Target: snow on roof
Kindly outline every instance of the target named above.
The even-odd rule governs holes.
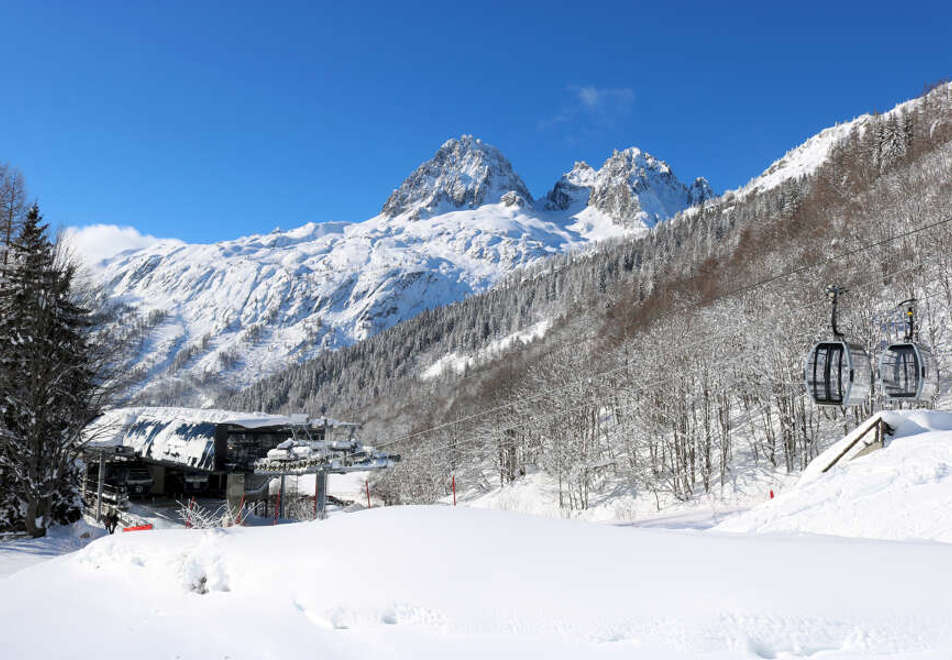
[[[156,461],[179,463],[201,470],[211,470],[214,466],[214,439],[216,426],[223,424],[249,429],[296,426],[308,423],[313,428],[353,428],[358,425],[324,417],[309,420],[306,415],[283,416],[260,413],[244,413],[224,410],[165,407],[135,407],[109,410],[84,429],[84,437],[89,448],[123,446],[131,446],[138,456]]]

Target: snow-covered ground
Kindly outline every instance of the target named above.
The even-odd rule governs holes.
[[[687,501],[679,501],[667,492],[654,493],[648,490],[632,488],[621,479],[607,480],[589,493],[588,507],[582,511],[560,507],[559,486],[556,478],[541,471],[533,470],[513,483],[487,491],[468,485],[465,477],[457,476],[458,501],[470,507],[492,509],[557,518],[569,518],[592,522],[681,527],[683,521],[692,521],[688,526],[697,528],[704,519],[704,527],[713,526],[724,520],[726,515],[750,508],[769,500],[771,491],[779,492],[797,482],[797,475],[788,475],[780,469],[773,470],[751,464],[737,470],[723,486],[716,484],[708,494],[701,493]],[[451,495],[443,499],[444,504],[453,502]],[[671,521],[671,525],[661,524],[663,520]]]
[[[421,372],[421,379],[428,380],[439,377],[445,373],[450,372],[461,375],[478,364],[496,359],[505,351],[517,343],[529,343],[544,336],[551,325],[551,320],[543,320],[521,331],[516,332],[491,342],[479,353],[474,355],[462,354],[454,352],[440,358]]]
[[[781,493],[772,501],[721,523],[716,529],[723,531],[750,533],[806,533],[894,540],[930,540],[952,543],[952,413],[934,411],[883,412],[884,421],[897,431],[882,449],[850,461],[842,460],[824,474],[820,471],[853,440],[855,433],[834,444],[808,467],[797,484]]]
[[[73,525],[51,529],[45,538],[34,539],[20,535],[14,536],[0,536],[0,579],[28,567],[61,555],[79,550],[95,539],[106,535],[105,530],[92,526],[81,521]]]
[[[55,657],[224,658],[282,658],[314,653],[326,658],[689,657],[867,657],[876,654],[946,658],[952,651],[952,580],[948,545],[787,536],[753,537],[614,527],[458,507],[394,507],[338,516],[327,521],[266,528],[164,531],[117,535],[93,542],[83,551],[22,570],[2,582],[5,597],[0,604],[0,630],[7,658]]]
[[[884,449],[837,465],[824,475],[814,466],[775,498],[739,512],[723,505],[710,516],[703,506],[639,518],[635,524],[598,524],[465,506],[395,507],[340,513],[323,522],[221,530],[165,530],[118,535],[93,541],[84,550],[26,567],[0,581],[0,635],[4,658],[75,657],[284,658],[310,654],[328,658],[559,658],[632,657],[791,658],[952,658],[952,515],[952,414],[924,410],[885,414],[897,432]],[[816,460],[825,464],[849,437]],[[12,545],[0,545],[0,561],[5,561]],[[357,477],[340,487],[358,491]]]

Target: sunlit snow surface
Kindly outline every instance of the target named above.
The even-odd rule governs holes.
[[[952,413],[922,410],[882,413],[883,419],[896,430],[895,436],[887,441],[885,448],[850,461],[842,460],[824,474],[821,470],[853,440],[855,432],[832,446],[812,463],[795,486],[779,494],[776,499],[720,524],[717,530],[750,533],[802,532],[881,539],[910,540],[932,540],[952,543]]]
[[[322,658],[656,657],[786,657],[825,652],[827,657],[866,657],[875,653],[952,652],[950,548],[944,544],[896,543],[809,537],[746,537],[611,527],[463,508],[437,507],[395,507],[339,516],[323,523],[211,531],[184,530],[124,534],[96,541],[82,551],[22,571],[1,582],[6,597],[0,605],[0,626],[5,658],[110,657],[171,658],[264,658],[319,654]]]
[[[318,655],[323,658],[666,658],[670,657],[835,658],[901,657],[944,658],[952,657],[952,545],[926,539],[950,540],[952,414],[912,411],[890,417],[898,435],[886,448],[806,479],[769,502],[706,531],[653,529],[549,519],[493,510],[443,506],[378,508],[334,516],[325,522],[223,530],[172,530],[121,534],[95,541],[81,551],[29,567],[1,580],[0,629],[4,658],[61,657],[144,658],[276,658]],[[887,536],[905,541],[875,540],[856,536]]]

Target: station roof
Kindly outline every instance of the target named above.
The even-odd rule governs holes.
[[[199,470],[212,470],[214,465],[214,439],[216,427],[222,425],[253,430],[287,428],[293,426],[306,426],[310,428],[353,428],[358,425],[325,417],[311,419],[304,415],[287,416],[219,410],[170,407],[132,407],[109,410],[85,428],[83,437],[89,450],[100,450],[123,446],[132,448],[136,456],[158,462],[177,463]]]

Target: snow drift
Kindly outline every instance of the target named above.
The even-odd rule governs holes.
[[[830,447],[809,465],[795,486],[779,494],[777,498],[722,523],[716,529],[723,531],[753,533],[801,532],[881,539],[952,541],[952,413],[924,410],[878,413],[896,431],[883,448],[850,461],[850,455],[856,453],[857,446],[826,473],[821,471],[854,440],[855,431]]]

